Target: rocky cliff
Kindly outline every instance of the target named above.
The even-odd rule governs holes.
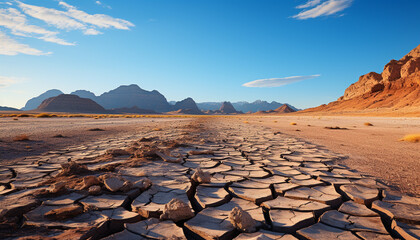
[[[38,111],[49,112],[59,112],[80,113],[105,113],[106,111],[104,108],[92,100],[87,98],[80,98],[79,96],[68,94],[61,94],[61,95],[54,97],[49,98],[43,101],[37,109]]]
[[[222,105],[219,110],[221,112],[219,113],[226,114],[230,114],[239,113],[230,102],[223,102]]]
[[[314,108],[305,110],[304,112],[315,111],[354,111],[380,109],[388,109],[394,111],[404,109],[420,107],[420,45],[399,60],[392,60],[385,65],[382,73],[371,72],[360,77],[358,81],[350,86],[345,90],[344,95],[334,102]]]

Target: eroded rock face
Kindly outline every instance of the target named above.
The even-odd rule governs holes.
[[[172,199],[170,202],[165,205],[162,215],[159,218],[163,220],[170,219],[176,222],[194,217],[194,214],[192,210],[189,205],[182,201],[178,199]]]
[[[354,83],[346,89],[344,93],[343,100],[351,99],[351,98],[362,95],[371,91],[373,87],[379,83],[382,79],[382,75],[375,72],[370,72],[370,73],[363,75],[360,77],[358,82]]]
[[[248,212],[243,211],[240,207],[235,207],[229,214],[229,219],[232,225],[239,230],[243,232],[255,232],[256,230],[256,222],[251,216]]]
[[[380,109],[384,111],[405,109],[416,108],[420,106],[420,102],[419,98],[420,94],[420,45],[400,60],[392,60],[385,65],[382,73],[378,73],[372,72],[361,76],[358,81],[350,85],[345,91],[343,96],[336,101],[313,108],[303,110],[303,112],[330,112],[357,111],[369,109]]]

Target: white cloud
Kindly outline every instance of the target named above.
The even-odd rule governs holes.
[[[351,6],[353,0],[326,0],[320,4],[312,6],[310,6],[314,8],[307,9],[292,17],[294,18],[303,20],[306,19],[315,18],[323,16],[327,16],[332,15],[341,11]],[[313,2],[311,1],[306,4]]]
[[[58,3],[67,9],[67,14],[73,18],[78,20],[84,23],[91,24],[98,27],[103,28],[113,28],[125,30],[129,30],[129,28],[134,26],[135,25],[130,22],[122,19],[114,18],[110,16],[103,14],[94,14],[92,15],[85,12],[77,9],[77,8],[66,3],[62,1]]]
[[[321,0],[310,0],[306,3],[301,5],[299,5],[295,8],[299,9],[302,9],[312,7],[317,5],[321,3]]]
[[[4,88],[16,83],[19,81],[17,78],[12,77],[0,76],[0,88]]]
[[[68,16],[66,12],[50,8],[36,6],[34,5],[25,4],[21,2],[17,1],[19,6],[26,14],[30,16],[41,20],[60,29],[65,29],[69,30],[76,29],[84,29],[85,25],[74,19]]]
[[[10,29],[12,34],[19,36],[30,37],[35,37],[41,39],[45,41],[52,42],[63,45],[75,45],[66,41],[57,37],[58,32],[50,31],[38,26],[34,25],[30,25],[27,23],[27,19],[25,15],[20,12],[16,9],[12,8],[5,9],[0,9],[0,26]]]
[[[45,55],[52,54],[49,52],[47,53],[31,47],[25,44],[18,43],[18,42],[12,39],[4,33],[0,32],[0,55],[7,55],[11,56],[19,54],[36,55]]]
[[[262,79],[256,80],[243,84],[243,86],[248,87],[278,87],[286,85],[292,83],[310,79],[316,78],[320,76],[321,75],[312,75],[308,76],[294,76],[282,78],[278,78]]]
[[[105,4],[100,1],[95,1],[96,4],[103,7],[110,9],[112,9],[110,6]]]
[[[127,20],[112,17],[104,14],[89,14],[79,9],[60,0],[58,4],[66,10],[60,10],[45,7],[26,4],[18,0],[12,2],[2,2],[0,5],[8,5],[0,8],[0,30],[8,29],[9,33],[16,36],[37,38],[47,42],[50,42],[62,45],[76,45],[58,37],[60,30],[78,30],[82,31],[84,35],[97,35],[104,34],[97,29],[115,29],[128,30],[135,25]],[[0,47],[0,54],[7,55],[15,55],[21,53],[33,55],[42,55],[49,54],[19,43],[0,31],[1,42],[9,44],[7,47],[3,43]],[[48,24],[48,26],[40,26],[29,23],[34,21],[33,17]],[[109,7],[100,1],[96,1],[96,4]]]

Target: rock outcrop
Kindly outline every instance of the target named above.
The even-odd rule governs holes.
[[[233,114],[238,113],[234,107],[230,102],[226,102],[225,100],[219,110],[221,112],[219,113],[226,114]]]
[[[253,102],[239,101],[241,102],[233,102],[232,104],[237,111],[239,111],[249,113],[254,113],[260,111],[267,111],[274,110],[280,107],[285,104],[274,101],[270,102],[259,100],[257,100]],[[223,103],[221,102],[203,102],[201,103],[197,103],[197,105],[201,110],[206,111],[212,110],[213,111],[219,110]],[[289,104],[287,104],[288,106],[296,111],[299,110]]]
[[[181,101],[176,102],[173,108],[174,111],[178,111],[181,110],[180,113],[197,114],[202,114],[202,113],[199,108],[198,108],[196,103],[193,99],[189,97]]]
[[[57,95],[63,94],[63,92],[59,90],[55,89],[51,89],[42,94],[27,101],[27,102],[23,108],[20,110],[26,110],[24,111],[37,109],[40,104],[45,100],[49,98],[59,96]]]
[[[305,110],[302,112],[329,111],[351,111],[387,109],[393,111],[404,109],[407,110],[409,109],[420,108],[420,45],[399,60],[392,60],[384,66],[384,70],[381,74],[373,72],[361,76],[357,82],[348,87],[345,91],[344,95],[334,102],[314,108]]]
[[[296,110],[292,108],[288,105],[286,104],[284,104],[278,108],[274,110],[264,111],[259,111],[254,114],[282,114],[287,113],[296,112]]]
[[[38,111],[49,112],[59,112],[80,113],[105,113],[106,111],[104,108],[92,100],[85,98],[81,98],[75,95],[67,94],[61,94],[61,95],[54,97],[49,98],[43,101],[37,109]]]
[[[158,112],[166,112],[171,110],[171,107],[164,96],[155,90],[151,91],[147,91],[140,88],[138,85],[133,84],[131,85],[121,86],[115,89],[108,92],[104,93],[97,98],[97,102],[102,106],[107,109],[122,108],[130,108],[135,106],[139,108],[144,109],[152,110]]]

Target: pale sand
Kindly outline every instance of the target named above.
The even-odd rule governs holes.
[[[286,116],[254,117],[245,117],[241,120],[247,121],[251,124],[255,124],[267,126],[273,129],[273,131],[279,131],[325,147],[335,152],[347,155],[349,158],[341,162],[351,168],[356,169],[368,175],[371,175],[387,184],[400,188],[401,191],[415,195],[420,196],[420,143],[402,142],[398,140],[407,134],[420,133],[420,118],[414,118],[370,117],[351,117],[329,116],[325,117],[313,116]],[[349,130],[337,130],[325,129],[325,127],[336,127],[347,128]],[[374,125],[369,127],[363,124],[368,121]],[[297,123],[297,125],[290,125],[291,121]]]

